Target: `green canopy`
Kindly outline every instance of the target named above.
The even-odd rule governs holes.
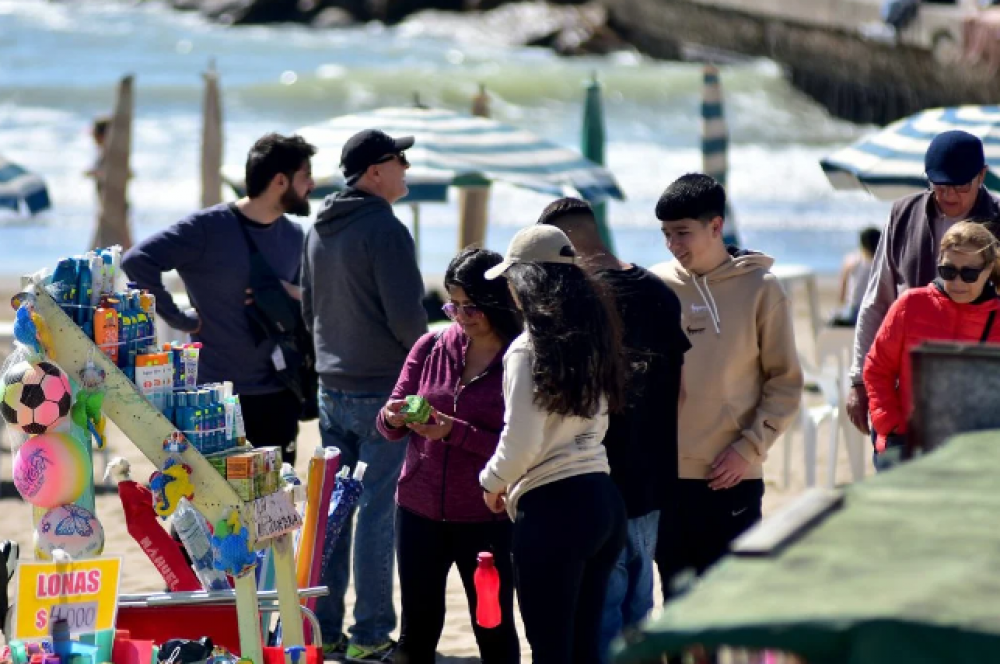
[[[759,557],[730,556],[708,573],[691,592],[671,604],[624,647],[616,643],[616,664],[660,662],[662,653],[673,654],[694,644],[757,649],[768,648],[795,653],[811,664],[907,664],[1000,662],[1000,431],[960,435],[929,455],[846,488],[843,505],[775,554]]]

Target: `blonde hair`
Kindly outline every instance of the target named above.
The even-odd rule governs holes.
[[[953,250],[962,253],[974,253],[981,254],[984,260],[984,265],[990,267],[991,277],[994,283],[1000,283],[1000,250],[997,239],[991,231],[983,224],[972,221],[963,221],[954,224],[944,235],[941,241],[939,259],[943,257],[944,251]]]

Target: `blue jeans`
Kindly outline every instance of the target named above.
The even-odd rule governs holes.
[[[660,512],[656,511],[627,521],[627,542],[612,571],[605,600],[601,626],[601,656],[603,662],[608,662],[608,651],[612,640],[621,633],[622,629],[633,626],[645,618],[654,607],[654,583],[653,566],[656,549]]]
[[[381,437],[375,426],[377,414],[388,398],[387,394],[353,393],[321,388],[319,396],[320,429],[323,446],[337,446],[341,452],[341,466],[355,467],[359,460],[365,462],[364,489],[357,507],[357,528],[354,537],[353,569],[356,595],[353,626],[350,630],[352,643],[362,646],[376,646],[387,642],[397,623],[393,602],[395,515],[394,495],[405,453],[406,441],[390,442]],[[345,608],[344,599],[350,578],[353,513],[334,546],[322,576],[322,581],[329,589],[329,595],[318,600],[316,611],[325,643],[332,644],[338,640],[343,630]]]

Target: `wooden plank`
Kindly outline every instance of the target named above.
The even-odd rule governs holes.
[[[293,539],[293,534],[284,534],[275,539],[273,543],[273,556],[275,571],[275,584],[279,600],[279,609],[282,626],[282,639],[283,647],[298,646],[305,645],[304,638],[303,622],[296,579]],[[286,654],[286,664],[291,664],[291,657]],[[313,635],[313,640],[317,642],[319,635]]]
[[[247,573],[234,579],[237,609],[237,615],[240,638],[241,657],[252,660],[255,664],[263,664],[264,660],[258,601],[255,574]]]
[[[820,488],[810,488],[786,507],[773,515],[769,516],[738,538],[732,545],[732,552],[737,555],[771,555],[777,553],[780,549],[805,533],[810,527],[824,516],[841,505],[844,498],[843,491]]]

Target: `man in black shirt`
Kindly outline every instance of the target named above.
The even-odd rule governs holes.
[[[612,254],[601,239],[591,205],[581,199],[563,198],[548,205],[537,223],[552,224],[567,234],[582,261],[582,267],[608,286],[614,296],[623,327],[623,340],[630,367],[628,404],[624,413],[612,414],[604,441],[613,478],[625,501],[628,517],[628,540],[609,581],[601,630],[605,662],[610,641],[624,629],[641,621],[653,607],[653,564],[661,510],[669,509],[678,474],[677,421],[679,403],[683,396],[682,375],[683,355],[691,346],[681,327],[681,310],[678,298],[662,280],[641,267],[622,262]]]

